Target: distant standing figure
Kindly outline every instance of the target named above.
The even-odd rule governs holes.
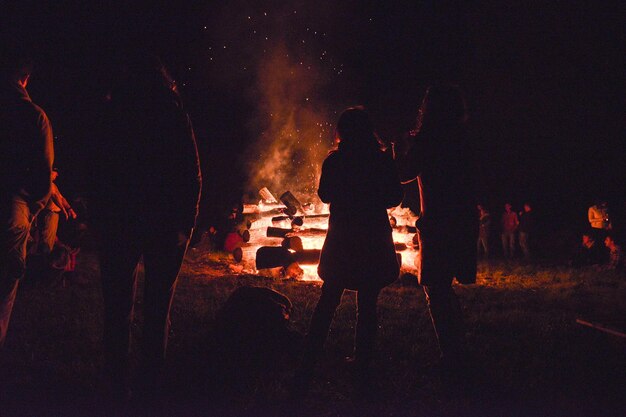
[[[479,205],[477,206],[479,217],[479,230],[477,244],[477,254],[480,255],[481,249],[483,253],[485,258],[489,258],[489,237],[490,233],[491,217],[489,213],[483,205]]]
[[[44,206],[49,196],[51,184],[51,173],[54,156],[52,128],[46,113],[32,101],[26,89],[31,73],[31,64],[18,53],[0,53],[0,125],[0,349],[4,344],[20,278],[25,274],[26,247],[33,219]]]
[[[418,281],[424,288],[433,325],[437,335],[441,356],[441,369],[455,373],[462,369],[466,361],[463,324],[461,309],[452,285],[454,279],[463,284],[475,284],[477,265],[476,245],[479,226],[476,214],[474,165],[472,144],[466,129],[467,114],[464,99],[458,87],[447,85],[429,87],[419,110],[416,135],[405,157],[400,159],[401,179],[404,183],[417,180],[421,203],[421,216],[417,223],[420,245]]]
[[[56,168],[52,172],[51,181],[52,181],[50,198],[44,208],[38,216],[38,224],[40,240],[39,243],[39,250],[41,253],[50,254],[52,251],[56,240],[60,214],[62,213],[66,221],[70,218],[76,219],[77,215],[71,207],[69,203],[61,193],[55,182],[58,177],[58,172]]]
[[[307,384],[324,344],[335,312],[346,289],[357,291],[357,320],[353,361],[364,382],[373,354],[375,336],[377,328],[377,299],[381,289],[397,279],[399,270],[387,209],[399,205],[402,200],[402,191],[396,168],[390,152],[384,152],[374,132],[368,115],[360,106],[343,111],[338,121],[336,131],[338,143],[337,149],[331,152],[323,163],[318,192],[320,199],[330,205],[329,229],[321,253],[318,272],[324,282],[321,295],[312,317],[306,340],[297,389]]]
[[[529,258],[530,254],[529,241],[530,237],[534,235],[535,225],[534,213],[529,203],[525,203],[523,207],[523,211],[520,211],[519,216],[518,238],[520,247],[522,251],[525,258]]]
[[[605,234],[607,230],[611,230],[612,227],[609,215],[609,211],[607,202],[602,200],[597,200],[588,210],[588,220],[592,229],[593,229],[596,235],[601,237]]]
[[[513,211],[510,203],[505,203],[505,209],[501,219],[501,237],[504,257],[509,259],[513,257],[515,252],[515,237],[519,224],[519,220],[517,214]]]
[[[104,301],[104,328],[105,378],[110,381],[113,395],[125,396],[128,380],[131,333],[137,285],[137,266],[141,258],[145,269],[143,299],[143,330],[140,344],[140,361],[137,392],[153,395],[164,362],[170,328],[170,309],[177,283],[177,279],[196,219],[201,183],[197,149],[193,130],[174,83],[158,59],[136,50],[115,66],[110,89],[103,111],[98,143],[94,144],[93,201],[93,221],[99,232],[101,272]]]

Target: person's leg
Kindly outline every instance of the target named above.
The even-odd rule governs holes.
[[[109,381],[112,390],[118,390],[122,394],[127,389],[129,368],[130,331],[134,313],[133,309],[136,289],[136,268],[141,255],[139,239],[135,232],[124,231],[124,226],[119,224],[108,224],[103,229],[101,238],[100,265],[104,304],[104,318],[103,339],[105,359],[105,376]]]
[[[13,202],[0,213],[1,228],[0,235],[0,349],[4,344],[15,300],[19,281],[25,273],[26,248],[32,219],[27,204],[20,202]]]
[[[459,360],[464,350],[463,327],[461,308],[458,299],[451,286],[452,278],[446,278],[441,280],[437,285],[425,286],[424,290],[428,304],[432,322],[437,336],[442,360],[448,363],[454,363]]]
[[[144,254],[145,275],[144,290],[144,315],[143,334],[141,342],[142,362],[140,378],[145,382],[156,382],[156,378],[164,363],[166,352],[170,327],[170,310],[176,287],[178,275],[183,262],[188,243],[179,244],[177,232],[166,233],[160,232],[146,238],[146,250]]]
[[[48,254],[52,251],[56,238],[59,220],[59,214],[48,210],[44,210],[38,215],[41,220],[40,235],[39,247],[40,245],[40,252]]]
[[[329,284],[325,282],[322,287],[322,292],[314,311],[304,343],[304,347],[300,364],[295,374],[291,389],[291,396],[296,399],[306,394],[312,377],[315,365],[323,349],[324,344],[326,340],[334,314],[341,300],[344,289],[340,286]]]
[[[519,232],[518,239],[519,237],[519,245],[521,249],[524,256],[524,257],[528,257],[529,256],[528,243],[528,234],[524,232]]]
[[[377,300],[381,289],[362,289],[357,292],[357,321],[355,337],[355,359],[360,366],[367,367],[371,361],[373,355],[375,343],[375,339],[377,328]]]
[[[322,350],[328,334],[329,329],[337,307],[340,303],[344,289],[340,286],[324,283],[322,287],[322,292],[312,316],[308,332],[305,341],[305,351],[303,357],[303,362],[308,362],[313,366]]]
[[[484,235],[482,239],[484,251],[484,254],[485,258],[489,258],[489,239],[488,235]]]
[[[509,234],[509,250],[510,256],[512,259],[515,255],[515,234],[514,232]]]

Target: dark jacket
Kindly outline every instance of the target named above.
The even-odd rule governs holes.
[[[93,172],[93,200],[95,204],[93,210],[99,222],[115,221],[118,216],[130,217],[150,227],[156,226],[174,231],[187,231],[194,227],[198,206],[201,184],[201,178],[195,136],[189,119],[183,108],[180,100],[173,92],[165,91],[157,95],[153,93],[149,100],[142,98],[115,96],[105,105],[99,133],[96,138]]]
[[[50,123],[44,111],[31,100],[26,90],[18,84],[6,82],[0,88],[0,194],[4,203],[17,198],[27,203],[32,214],[36,214],[45,204],[49,196],[51,184],[51,173],[54,156],[53,145],[53,136]]]
[[[332,281],[350,289],[358,289],[367,286],[372,286],[381,288],[397,279],[399,271],[388,215],[386,209],[396,206],[402,201],[402,191],[396,169],[390,155],[382,152],[353,153],[345,150],[338,150],[330,154],[323,163],[318,193],[322,201],[330,204],[330,216],[328,233],[322,249],[318,271],[320,277],[325,281]]]
[[[413,139],[413,143],[401,164],[401,178],[403,182],[410,181],[419,177],[422,212],[418,222],[419,236],[421,241],[418,261],[420,270],[420,284],[425,285],[432,285],[452,277],[463,283],[474,283],[476,278],[476,242],[478,230],[478,221],[475,214],[475,190],[472,151],[464,128],[458,127],[433,129],[420,133]]]

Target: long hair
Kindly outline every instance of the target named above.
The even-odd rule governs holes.
[[[346,109],[340,116],[336,128],[336,135],[339,142],[338,147],[339,150],[346,150],[353,152],[365,153],[379,151],[382,149],[382,145],[374,130],[368,114],[362,106],[357,106]]]
[[[467,114],[466,103],[460,90],[457,86],[448,84],[442,84],[429,87],[419,109],[416,128],[417,132],[425,131],[430,129],[448,126],[462,126],[467,120]]]
[[[146,101],[157,100],[161,97],[165,98],[173,96],[179,98],[178,90],[175,82],[158,56],[142,51],[131,50],[122,52],[113,63],[114,67],[111,74],[110,85],[111,94],[130,101]]]

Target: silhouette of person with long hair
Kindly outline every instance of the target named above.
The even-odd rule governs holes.
[[[419,110],[416,134],[406,155],[401,160],[401,179],[405,183],[417,180],[420,189],[421,211],[418,222],[420,250],[418,257],[419,271],[419,283],[423,286],[441,353],[441,370],[456,370],[463,360],[464,347],[461,308],[451,285],[454,278],[465,284],[474,283],[476,278],[478,220],[475,215],[475,200],[471,145],[465,127],[467,117],[464,99],[457,87],[448,84],[429,87]]]
[[[145,274],[143,293],[143,328],[140,346],[141,357],[137,380],[138,395],[153,395],[165,357],[170,326],[170,309],[176,287],[178,274],[195,224],[201,187],[201,178],[195,136],[189,119],[183,108],[176,86],[159,60],[142,52],[132,50],[120,61],[113,61],[113,69],[96,143],[93,167],[93,220],[99,232],[101,272],[104,301],[104,324],[105,378],[111,385],[113,396],[126,396],[129,382],[129,351],[137,283],[137,266],[142,258]]]
[[[338,148],[330,153],[323,164],[318,193],[322,201],[330,204],[329,229],[321,252],[318,273],[324,282],[320,298],[313,314],[306,339],[301,367],[296,375],[295,390],[304,393],[312,376],[314,366],[323,349],[334,314],[346,289],[357,291],[357,320],[353,361],[361,384],[366,384],[369,365],[372,360],[377,323],[376,307],[378,295],[382,288],[397,279],[399,270],[387,209],[399,205],[402,199],[402,191],[397,172],[390,152],[383,152],[368,115],[362,107],[353,107],[344,111],[339,118],[336,129]]]

